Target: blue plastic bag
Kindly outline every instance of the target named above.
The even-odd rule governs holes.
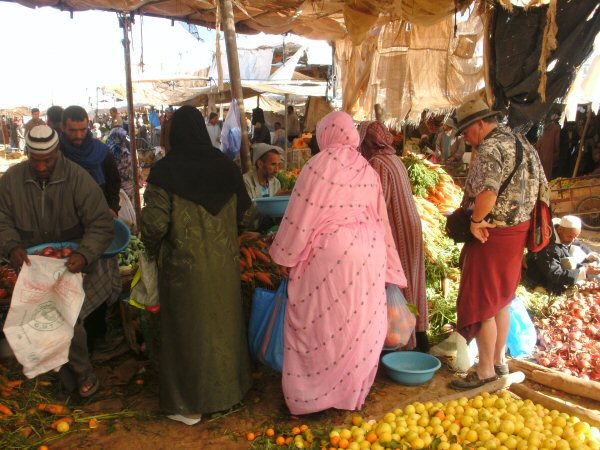
[[[535,348],[537,337],[535,327],[528,313],[522,300],[517,296],[513,301],[510,307],[510,328],[507,340],[507,346],[511,356],[514,358],[530,355]]]
[[[284,339],[284,327],[285,313],[288,295],[287,294],[288,279],[286,277],[281,283],[277,291],[270,291],[265,289],[257,288],[254,294],[251,312],[248,335],[249,335],[249,345],[251,354],[255,359],[272,368],[280,372],[282,371],[283,363]]]

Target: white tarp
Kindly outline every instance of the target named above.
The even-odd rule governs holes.
[[[290,58],[269,77],[269,80],[274,81],[287,80],[291,80],[294,73],[299,60],[304,54],[306,49],[305,47],[302,47]]]
[[[567,121],[574,121],[576,117],[578,104],[592,103],[592,111],[597,111],[600,105],[600,33],[596,38],[594,47],[594,51],[587,61],[583,64],[579,70],[575,80],[566,98],[566,104],[565,115]]]
[[[241,80],[267,80],[271,74],[271,68],[273,57],[274,48],[263,48],[259,49],[238,49],[240,73]],[[221,58],[223,73],[223,80],[230,80],[226,52],[221,52]],[[214,58],[212,65],[209,71],[209,76],[216,80],[218,79],[218,73],[216,63],[216,58]]]

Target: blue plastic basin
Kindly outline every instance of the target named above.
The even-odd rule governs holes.
[[[108,249],[104,252],[103,257],[111,257],[116,255],[126,249],[130,243],[131,235],[129,227],[121,220],[117,218],[114,218],[115,235]],[[40,251],[50,246],[59,249],[66,247],[70,247],[74,250],[78,248],[79,244],[72,242],[52,242],[31,247],[27,249],[27,254],[33,254],[38,251]]]
[[[46,243],[35,246],[29,247],[26,252],[31,255],[48,247],[53,247],[57,249],[62,249],[68,247],[74,250],[78,248],[78,244],[73,242],[53,242],[49,243]]]
[[[108,249],[104,252],[103,257],[111,257],[116,255],[126,249],[129,245],[131,237],[131,232],[128,226],[121,220],[117,218],[114,218],[115,235]]]
[[[283,217],[289,202],[290,196],[275,196],[273,197],[264,197],[255,199],[259,211],[263,216],[278,217]]]
[[[441,366],[440,361],[435,357],[425,353],[410,351],[400,351],[387,354],[381,359],[383,364],[386,369],[388,376],[398,383],[404,385],[413,386],[425,384],[430,381]]]

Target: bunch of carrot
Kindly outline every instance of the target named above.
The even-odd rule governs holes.
[[[435,205],[440,213],[445,214],[450,213],[459,207],[461,203],[463,195],[463,191],[454,182],[451,176],[446,173],[442,167],[426,161],[427,166],[439,174],[440,181],[436,188],[430,190],[427,199]]]
[[[239,236],[240,256],[241,281],[255,286],[257,282],[261,285],[274,289],[281,279],[279,266],[273,262],[269,254],[269,249],[274,236],[262,235],[255,232],[244,232]]]

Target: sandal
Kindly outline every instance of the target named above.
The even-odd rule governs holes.
[[[78,391],[79,395],[83,398],[87,398],[95,394],[99,390],[100,384],[99,380],[95,372],[91,372],[80,381],[79,382],[79,386]]]
[[[450,387],[460,390],[464,390],[473,389],[494,381],[498,379],[498,375],[493,376],[485,379],[480,379],[479,375],[475,372],[470,372],[465,378],[453,380],[450,384]]]
[[[509,373],[510,373],[508,364],[500,364],[498,365],[494,365],[494,370],[495,368],[496,375],[500,376],[500,377],[509,375]]]

